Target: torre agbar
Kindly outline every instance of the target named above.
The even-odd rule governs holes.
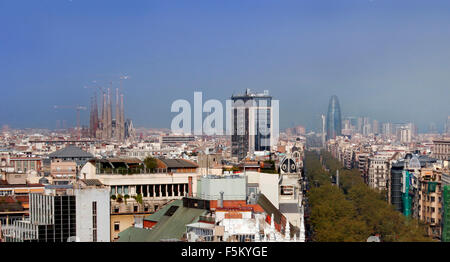
[[[340,136],[342,128],[341,127],[341,112],[338,98],[335,94],[330,98],[327,116],[327,140],[335,138],[336,136]]]

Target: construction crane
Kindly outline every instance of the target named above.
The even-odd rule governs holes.
[[[57,109],[75,109],[77,114],[77,127],[78,139],[82,138],[81,137],[80,119],[80,111],[83,110],[87,110],[87,107],[76,105],[78,106],[63,106],[55,105],[54,108]]]
[[[120,78],[120,88],[123,89],[123,82],[122,84],[123,80],[126,80],[130,78],[130,76],[128,75],[121,75]]]
[[[95,86],[84,86],[85,89],[90,88],[98,88],[100,92],[101,95],[104,91],[103,87],[98,85],[93,85]],[[96,83],[96,81],[93,81],[93,83]]]

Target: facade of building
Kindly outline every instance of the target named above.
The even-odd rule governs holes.
[[[39,194],[31,193],[29,202],[30,208],[30,214],[28,219],[16,220],[13,225],[2,232],[7,242],[110,242],[109,191],[105,188],[76,188],[65,186],[58,188],[58,186],[53,186],[47,189],[45,194]]]
[[[162,136],[161,139],[161,143],[164,144],[176,144],[187,143],[195,141],[195,136],[178,136],[173,135],[169,136]]]
[[[108,188],[110,196],[110,203],[111,223],[110,227],[114,229],[111,233],[111,241],[116,240],[120,232],[125,229],[138,218],[156,211],[169,202],[189,195],[193,195],[197,188],[197,179],[200,174],[197,171],[198,165],[190,161],[179,159],[156,159],[158,167],[153,170],[146,169],[143,162],[138,159],[121,159],[111,158],[109,159],[97,159],[87,162],[80,172],[80,176],[86,179],[95,179]]]
[[[377,157],[373,157],[369,158],[368,180],[369,184],[368,182],[369,187],[379,190],[387,190],[390,176],[390,164],[388,160],[384,157],[376,156]]]
[[[402,181],[403,173],[405,166],[404,160],[393,161],[391,168],[391,179],[390,187],[391,195],[390,201],[391,203],[394,207],[396,211],[402,212],[403,208],[402,191]]]
[[[450,139],[441,139],[439,140],[433,140],[433,157],[440,160],[449,160],[450,158]]]
[[[84,242],[110,242],[110,196],[109,189],[104,187],[87,187],[89,188],[75,189],[75,206],[77,211],[76,214],[76,233],[77,241]]]
[[[64,161],[59,159],[55,159],[51,161],[50,174],[51,175],[53,184],[68,184],[74,181],[75,181],[77,174],[77,166],[76,162],[72,161]]]
[[[437,171],[432,168],[422,168],[420,173],[419,182],[419,203],[418,207],[419,219],[427,224],[428,234],[429,235],[440,240],[442,231],[441,227],[442,223],[442,193],[441,176],[441,172]]]
[[[8,160],[10,160],[10,164],[14,167],[14,171],[17,172],[22,172],[26,173],[32,171],[40,172],[42,168],[42,159],[38,157],[12,157]]]
[[[270,151],[272,142],[273,126],[272,119],[273,121],[272,110],[272,97],[268,95],[268,92],[260,93],[251,93],[249,89],[247,89],[246,93],[241,95],[233,95],[231,98],[233,104],[232,107],[232,117],[231,121],[232,127],[232,156],[237,158],[239,160],[246,158],[248,154],[253,154],[258,151]]]

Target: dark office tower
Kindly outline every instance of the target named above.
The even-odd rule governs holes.
[[[247,157],[248,154],[252,155],[256,152],[270,151],[271,149],[272,130],[273,124],[271,104],[272,106],[272,97],[269,95],[267,90],[262,93],[252,93],[248,88],[245,94],[233,95],[231,99],[233,103],[232,108],[232,151],[232,156],[237,157],[239,161]]]
[[[76,237],[76,195],[50,195],[30,194],[30,221],[27,229],[34,233],[22,240],[29,242],[67,242],[70,237]],[[27,230],[19,230],[23,232]]]
[[[337,136],[340,136],[342,128],[341,127],[341,112],[339,103],[338,99],[336,95],[333,95],[330,99],[327,116],[327,140],[332,139],[333,139]]]

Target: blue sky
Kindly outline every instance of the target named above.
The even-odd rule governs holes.
[[[329,97],[334,94],[338,95],[344,117],[364,115],[383,121],[414,121],[422,132],[433,122],[441,129],[445,120],[450,113],[450,1],[353,0],[267,1],[263,0],[245,1],[210,1],[38,0],[0,0],[0,69],[2,97],[0,104],[0,124],[8,124],[15,128],[31,127],[54,128],[57,120],[66,120],[69,125],[75,125],[75,113],[70,110],[54,110],[53,105],[88,105],[94,89],[83,89],[94,81],[105,86],[112,80],[114,88],[119,86],[118,78],[122,73],[131,76],[124,83],[126,117],[133,119],[135,126],[152,127],[169,127],[174,113],[170,112],[171,103],[177,99],[193,100],[193,91],[202,91],[205,100],[211,98],[223,100],[248,88],[257,91],[268,90],[280,103],[280,124],[282,128],[301,123],[310,129],[320,126],[320,114],[326,113]],[[89,111],[82,113],[82,124],[89,124]]]

